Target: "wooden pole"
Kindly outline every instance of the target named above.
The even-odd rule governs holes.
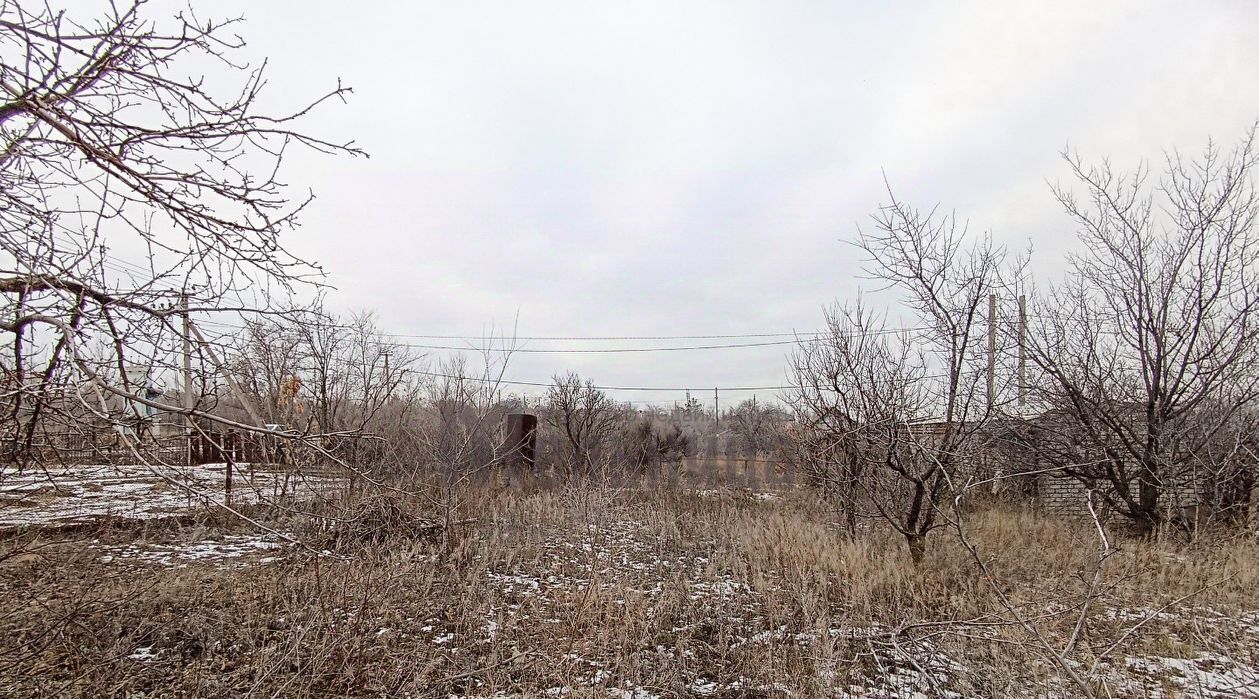
[[[1020,295],[1018,301],[1019,305],[1018,312],[1018,405],[1021,410],[1025,404],[1027,387],[1026,380],[1026,299],[1024,295]]]
[[[997,305],[996,294],[989,294],[988,321],[988,364],[987,387],[986,391],[988,410],[991,411],[995,403],[996,343],[997,327],[996,323]]]
[[[225,462],[225,502],[230,504],[231,500],[232,484],[232,474],[234,462],[230,454],[226,449],[224,444],[223,454]]]

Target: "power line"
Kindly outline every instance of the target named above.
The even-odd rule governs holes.
[[[597,336],[538,336],[478,335],[431,335],[379,332],[381,336],[423,339],[436,339],[480,341],[508,340],[519,341],[628,341],[683,340],[771,338],[785,337],[794,339],[785,341],[728,345],[720,345],[716,347],[731,347],[794,344],[801,338],[810,338],[829,337],[833,333],[820,331],[804,332],[770,332],[731,334],[691,335],[643,335]],[[920,327],[890,328],[860,332],[840,333],[844,335],[855,335],[874,336],[925,331],[931,329],[925,326]],[[350,327],[342,325],[332,327]],[[706,346],[699,349],[711,348]]]
[[[128,274],[146,274],[150,275],[154,273],[152,269],[144,266],[115,256],[102,253],[102,266],[119,273]],[[76,236],[83,235],[83,231],[73,229],[57,221],[49,220],[49,225]],[[77,247],[83,241],[72,239],[61,238],[60,242],[64,244]],[[55,231],[50,231],[51,236],[56,240],[57,236]]]
[[[503,348],[502,351],[510,354],[521,353],[546,354],[600,354],[691,351],[748,348],[798,344],[796,340],[765,342],[706,345],[628,348],[571,348],[549,349],[519,348]],[[480,348],[471,346],[432,345],[398,342],[385,342],[381,344],[397,347],[407,347],[417,349],[457,351],[475,351]]]
[[[373,335],[389,338],[441,339],[492,342],[557,341],[639,341],[701,339],[725,339],[791,337],[795,339],[773,341],[682,346],[617,348],[490,348],[513,353],[623,353],[728,349],[791,345],[803,342],[818,342],[834,335],[828,332],[756,333],[713,335],[538,336],[436,335],[393,333],[377,331]],[[485,347],[441,345],[394,341],[380,343],[391,346],[454,351],[476,351]],[[874,336],[916,333],[930,329],[926,327],[909,327],[905,328],[888,328],[861,332],[841,333],[845,336]],[[243,330],[242,326],[216,321],[204,321],[202,323],[235,330]],[[323,324],[322,328],[352,329],[353,326],[342,324]]]
[[[489,377],[475,377],[408,369],[408,373],[439,378],[443,378],[487,384],[537,387],[548,388],[552,386],[553,382],[514,381]],[[696,387],[655,387],[610,386],[592,385],[593,389],[608,391],[674,392],[709,390],[714,388],[710,386]],[[793,388],[793,386],[735,386],[733,387],[717,387],[719,391],[736,392],[782,390]]]
[[[648,340],[685,340],[730,339],[786,337],[813,336],[823,334],[816,332],[746,333],[742,334],[685,335],[599,336],[519,336],[497,335],[431,335],[381,332],[382,336],[423,339],[481,340],[488,341],[505,339],[523,341],[625,341]]]
[[[693,392],[714,390],[730,392],[776,391],[797,389],[801,386],[791,385],[759,386],[728,386],[724,387],[700,386],[671,387],[653,386],[623,386],[591,385],[595,390],[610,391],[641,392]],[[486,384],[549,388],[553,386],[553,382],[520,381],[483,377],[466,376],[418,370],[407,370],[409,373],[438,378],[444,378]],[[947,378],[948,374],[929,374],[917,378],[924,379],[940,379]]]
[[[719,350],[794,345],[824,341],[834,335],[830,333],[809,333],[812,337],[801,334],[794,339],[760,342],[653,347],[573,348],[515,348],[511,347],[489,348],[512,354],[606,354]],[[462,346],[421,344],[395,341],[382,343],[392,346],[419,349],[453,351],[476,351],[482,349],[471,345]],[[860,336],[869,337],[898,334],[911,334],[930,329],[925,327],[897,328],[841,333],[842,336],[855,337]],[[633,340],[666,339],[666,336],[643,337],[622,336],[614,339]],[[512,341],[540,340],[544,338],[504,338],[499,338],[502,342]],[[733,335],[729,337],[769,337],[777,334]],[[408,337],[387,333],[378,333],[385,337]],[[470,341],[490,338],[461,337]],[[686,336],[677,336],[671,339],[680,339]]]

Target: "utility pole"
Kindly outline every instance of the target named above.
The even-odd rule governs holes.
[[[1018,405],[1021,411],[1024,406],[1026,396],[1026,297],[1020,294],[1018,303]]]
[[[995,378],[996,366],[997,302],[995,294],[989,294],[988,321],[988,352],[987,399],[988,410],[991,411],[995,403]]]
[[[720,409],[718,392],[718,388],[714,387],[714,392],[715,414],[715,429],[719,431],[720,425]]]

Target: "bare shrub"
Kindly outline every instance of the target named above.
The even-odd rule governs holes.
[[[251,321],[225,354],[231,361],[225,369],[233,374],[238,385],[260,409],[262,419],[316,439],[326,454],[360,469],[384,470],[390,455],[406,441],[405,421],[414,416],[420,398],[419,359],[409,348],[390,341],[378,328],[373,314],[364,310],[344,319],[323,309],[321,302],[312,307],[290,311],[281,316],[264,316]],[[215,414],[228,414],[234,395],[224,395]]]
[[[414,513],[415,507],[412,502],[395,494],[385,492],[370,494],[357,499],[350,507],[332,517],[315,520],[319,524],[317,532],[307,540],[312,547],[341,551],[371,545],[382,545],[388,542],[406,542],[410,544],[417,542],[438,543],[443,535],[445,523],[438,519],[418,516]]]
[[[773,453],[779,451],[783,445],[783,428],[787,416],[780,408],[760,402],[755,397],[744,400],[724,413],[722,417],[723,422],[735,436],[744,454]]]

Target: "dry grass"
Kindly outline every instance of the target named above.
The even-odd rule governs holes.
[[[1070,638],[1096,559],[1096,533],[1088,526],[1000,506],[967,515],[966,528],[993,573],[987,579],[955,535],[939,531],[920,570],[913,569],[898,539],[873,527],[852,540],[831,522],[833,515],[803,492],[773,500],[682,493],[579,490],[525,494],[460,492],[452,519],[473,520],[442,534],[429,526],[442,518],[424,500],[369,495],[340,523],[255,510],[275,526],[331,551],[297,547],[168,568],[137,560],[101,560],[104,544],[185,541],[248,531],[230,518],[120,526],[10,539],[1,551],[23,551],[0,562],[0,694],[7,696],[561,696],[970,696],[1061,696],[1076,693],[993,591],[999,588],[1058,649]],[[1104,696],[1195,696],[1186,669],[1166,662],[1259,665],[1259,546],[1251,536],[1185,542],[1118,540],[1105,580],[1070,658],[1082,668],[1103,656],[1094,684]],[[1155,665],[1130,667],[1126,658],[1149,659]],[[1213,696],[1245,696],[1251,685]]]

